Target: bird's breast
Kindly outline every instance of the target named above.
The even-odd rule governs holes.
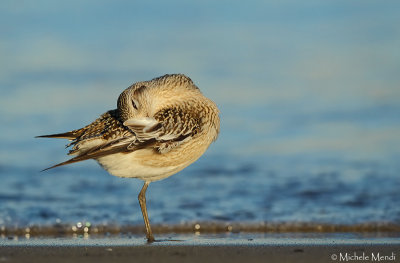
[[[151,158],[156,162],[157,158],[157,154],[155,154],[151,157],[149,153],[144,154],[143,152],[152,151],[144,149],[145,150],[138,150],[133,152],[125,153],[118,153],[105,156],[98,158],[97,160],[100,165],[111,174],[115,176],[121,177],[138,178],[147,181],[155,181],[163,179],[177,172],[178,166],[173,166],[165,165],[159,162],[159,165],[153,166],[146,165],[143,161],[144,155],[146,155],[146,158]]]

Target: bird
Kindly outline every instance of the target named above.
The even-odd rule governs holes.
[[[183,74],[167,74],[148,81],[136,82],[124,90],[119,96],[117,102],[117,109],[107,111],[90,124],[82,128],[63,133],[35,136],[39,138],[59,138],[71,140],[67,147],[71,147],[68,154],[75,157],[45,169],[42,171],[65,165],[90,159],[94,159],[110,174],[119,177],[137,178],[145,181],[138,197],[145,226],[147,242],[151,243],[155,241],[150,224],[146,204],[146,190],[151,182],[161,180],[177,173],[194,162],[203,155],[213,141],[217,139],[220,129],[220,112],[216,104],[205,96],[189,77]]]

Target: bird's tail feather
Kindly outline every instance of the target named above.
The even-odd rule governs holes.
[[[76,158],[76,157],[63,162],[57,164],[42,170],[41,172],[47,171],[47,170],[55,168],[61,166],[77,162],[81,161],[80,159],[76,159]]]
[[[36,138],[52,138],[69,139],[74,139],[78,136],[77,135],[74,131],[69,131],[71,132],[68,132],[56,134],[44,135],[34,137]]]

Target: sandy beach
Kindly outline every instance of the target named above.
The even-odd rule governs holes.
[[[148,245],[142,237],[120,238],[77,238],[25,239],[5,238],[0,240],[0,262],[7,262],[138,262],[269,262],[345,262],[349,261],[360,262],[400,262],[400,240],[391,238],[365,238],[361,239],[351,238],[345,238],[343,234],[335,237],[316,238],[282,237],[260,237],[250,238],[251,235],[244,237],[197,237],[193,235],[181,235],[172,237],[159,237],[160,241]]]

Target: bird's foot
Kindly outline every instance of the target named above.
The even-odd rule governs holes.
[[[155,236],[150,236],[148,237],[147,238],[147,243],[150,243],[148,244],[155,242],[156,241],[154,237]]]

